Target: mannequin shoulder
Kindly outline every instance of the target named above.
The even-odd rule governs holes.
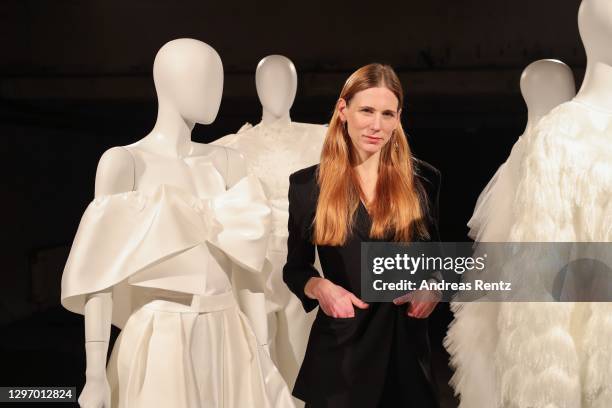
[[[102,195],[115,194],[128,191],[132,191],[134,187],[135,165],[134,158],[127,148],[123,147],[113,147],[106,151],[101,157],[98,163],[95,182],[95,196],[97,197]]]
[[[244,161],[245,159],[244,155],[241,152],[234,148],[221,143],[217,144],[221,139],[219,139],[211,144],[207,144],[197,143],[193,142],[193,156],[207,156],[205,155],[219,156],[231,162]]]
[[[239,139],[239,135],[237,134],[228,134],[217,139],[210,143],[210,145],[217,146],[221,146],[230,147],[236,143]]]
[[[190,156],[193,157],[222,155],[226,155],[227,147],[220,143],[217,143],[222,139],[218,139],[211,143],[205,143],[191,142],[191,149]]]
[[[302,132],[312,135],[324,138],[328,130],[328,126],[324,124],[316,124],[297,122],[293,122],[292,125],[297,129]]]
[[[207,144],[197,143],[193,142],[192,157],[201,157],[211,161],[224,177],[227,185],[231,187],[239,180],[246,175],[247,169],[246,159],[243,154],[233,148],[222,145]]]
[[[239,151],[231,147],[221,144],[217,144],[217,141],[208,144],[192,142],[192,148],[191,157],[203,157],[212,158],[213,160],[230,161],[244,161],[244,156]]]

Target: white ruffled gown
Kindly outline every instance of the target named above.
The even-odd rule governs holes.
[[[461,407],[605,408],[612,405],[612,302],[556,303],[479,303],[456,305],[457,314],[445,340],[457,371],[451,383],[461,396]],[[512,217],[506,240],[514,242],[612,242],[612,112],[603,111],[575,100],[556,107],[523,137],[524,154],[520,161],[516,191],[506,210],[485,212],[479,225],[494,225],[498,221],[508,224],[504,217]],[[531,263],[512,268],[513,273],[520,273],[535,284],[552,279],[545,265],[532,257]],[[612,254],[602,252],[589,254],[608,265],[612,265]],[[487,236],[486,226],[484,231],[476,231],[477,236]]]
[[[231,134],[216,140],[213,144],[232,148],[242,153],[245,157],[249,172],[260,180],[272,211],[272,226],[267,254],[270,265],[264,270],[265,288],[269,328],[269,341],[272,358],[289,386],[293,386],[305,353],[308,338],[315,313],[306,314],[300,302],[288,289],[282,278],[282,270],[287,258],[289,174],[318,163],[326,133],[327,126],[295,122],[282,119],[269,124],[260,123],[254,126],[246,124],[235,134]]]
[[[87,208],[81,220],[62,279],[62,303],[68,310],[83,314],[86,295],[111,288],[113,293],[113,324],[122,329],[114,347],[107,371],[112,394],[113,407],[241,408],[245,407],[284,408],[294,406],[288,388],[268,355],[258,343],[248,321],[240,311],[234,299],[229,272],[233,263],[239,263],[246,270],[258,271],[263,267],[268,235],[270,211],[258,180],[247,176],[226,192],[224,179],[207,157],[191,157],[180,163],[192,176],[192,191],[164,183],[135,191],[96,198]],[[150,171],[153,180],[163,180],[163,165]],[[148,153],[127,147],[135,159]]]

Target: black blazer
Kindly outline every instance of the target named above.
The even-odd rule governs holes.
[[[337,319],[327,316],[320,309],[312,327],[306,354],[293,391],[295,396],[311,404],[332,404],[332,406],[375,407],[379,405],[386,388],[385,379],[392,374],[412,402],[420,391],[435,395],[429,360],[429,343],[427,331],[427,319],[413,319],[405,315],[406,306],[396,306],[391,303],[372,303],[368,309],[362,310],[355,307],[355,318]],[[305,283],[312,277],[320,277],[313,265],[315,258],[315,246],[312,242],[312,225],[319,193],[317,178],[318,165],[297,171],[290,176],[289,200],[288,245],[287,262],[283,270],[283,279],[290,289],[301,301],[305,310],[310,311],[318,305],[317,301],[307,297],[304,292]],[[361,241],[374,241],[369,236],[371,221],[364,206],[360,203],[351,233],[343,246],[316,246],[325,278],[361,297],[360,260]],[[414,159],[416,185],[425,203],[426,222],[432,241],[439,241],[438,222],[438,201],[440,182],[440,172],[427,163]],[[389,372],[395,364],[400,364],[395,374]],[[430,407],[435,405],[423,403],[415,406]]]

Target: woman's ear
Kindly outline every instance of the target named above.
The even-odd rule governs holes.
[[[342,98],[339,98],[338,102],[337,103],[337,108],[339,117],[342,122],[346,122],[346,111],[347,105],[346,101]]]

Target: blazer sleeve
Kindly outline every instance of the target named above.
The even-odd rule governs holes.
[[[313,221],[306,215],[310,213],[307,203],[311,202],[310,197],[301,197],[298,191],[299,187],[292,176],[290,178],[289,197],[289,207],[288,236],[287,246],[288,246],[287,260],[283,270],[283,279],[289,288],[300,300],[306,312],[312,311],[318,304],[318,300],[308,298],[304,291],[305,286],[309,279],[313,277],[320,277],[320,275],[314,266],[315,258],[315,245],[311,242],[310,223]]]
[[[426,195],[427,209],[426,217],[427,221],[429,235],[429,241],[433,243],[439,243],[440,247],[439,252],[443,253],[440,243],[441,240],[439,230],[439,201],[441,182],[441,174],[439,170],[424,161],[419,160],[417,163],[418,173],[421,178]],[[432,271],[426,278],[435,280],[439,282],[446,278],[440,271]]]

